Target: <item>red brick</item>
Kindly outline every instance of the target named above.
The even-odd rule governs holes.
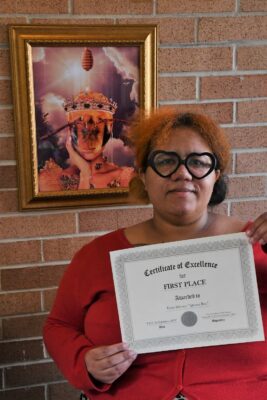
[[[30,340],[32,341],[27,340],[27,341],[10,342],[6,342],[0,343],[1,364],[8,364],[18,362],[23,362],[37,360],[43,358],[43,345],[42,340]]]
[[[225,133],[226,133],[231,144],[232,148],[257,148],[265,147],[267,142],[267,126],[258,126],[256,127],[242,127],[224,128]]]
[[[16,167],[12,165],[13,166],[0,166],[0,188],[15,188],[17,187],[16,168]]]
[[[235,0],[212,0],[214,1],[206,0],[157,0],[157,6],[156,13],[199,13],[226,12],[235,11]]]
[[[118,214],[118,224],[119,228],[124,227],[130,226],[143,221],[149,219],[153,216],[153,211],[151,207],[147,207],[149,208],[144,208],[126,209],[122,209]]]
[[[62,376],[59,372],[57,368],[54,363],[48,362],[50,363],[36,363],[31,365],[27,365],[19,366],[9,367],[5,370],[6,384],[7,388],[11,387],[20,386],[27,386],[33,384],[37,384],[41,383],[52,382],[62,380]]]
[[[231,103],[200,103],[196,104],[187,104],[175,105],[175,108],[182,112],[192,112],[203,113],[208,115],[214,119],[217,123],[222,123],[220,124],[228,123],[232,122],[233,118],[233,114],[232,105]]]
[[[38,386],[36,387],[32,387],[16,389],[12,390],[13,389],[5,390],[4,392],[0,392],[0,399],[3,400],[45,400],[45,390],[44,386]]]
[[[243,46],[245,47],[238,47],[237,50],[237,66],[238,70],[262,70],[267,69],[267,46],[259,46],[247,47]]]
[[[198,38],[200,42],[210,42],[227,41],[250,40],[263,40],[267,38],[267,16],[244,16],[232,17],[228,16],[226,17],[215,17],[201,18],[199,22],[199,36]]]
[[[191,77],[159,77],[159,86],[158,90],[159,94],[159,101],[166,100],[187,100],[196,98],[196,83],[195,78]]]
[[[12,104],[11,89],[11,82],[8,80],[0,80],[0,104],[3,105],[8,105]]]
[[[42,337],[42,328],[47,315],[32,315],[30,316],[18,316],[10,318],[3,318],[2,322],[3,326],[3,339],[13,339],[33,337]]]
[[[44,310],[46,311],[50,311],[54,302],[57,291],[57,289],[53,289],[49,290],[45,290],[43,291],[44,301]]]
[[[240,11],[246,12],[255,11],[253,12],[259,11],[257,12],[263,11],[267,11],[267,4],[266,0],[240,0]]]
[[[65,269],[65,265],[60,265],[56,266],[52,266],[32,267],[13,269],[15,268],[2,270],[1,277],[1,282],[2,290],[6,291],[9,290],[30,289],[48,287],[53,286],[57,286],[62,276]],[[13,278],[16,277],[16,279]]]
[[[14,160],[16,159],[15,152],[15,142],[14,137],[0,137],[0,160]]]
[[[68,13],[68,0],[53,0],[53,2],[41,1],[37,2],[30,0],[17,0],[14,2],[2,1],[0,4],[0,13],[7,13],[14,14],[19,13],[26,14],[24,13],[33,14],[39,14],[44,13],[48,14],[57,13]]]
[[[40,296],[40,292],[28,292],[30,293],[22,292],[17,292],[19,293],[0,294],[0,315],[4,316],[21,314],[26,313],[37,312],[41,311]]]
[[[70,384],[66,383],[58,383],[49,385],[48,386],[49,400],[67,400],[65,399],[71,400],[75,400],[79,399],[80,391],[77,391],[79,390],[73,388]]]
[[[28,263],[41,261],[41,251],[40,242],[36,240],[37,241],[26,241],[7,243],[0,243],[0,255],[1,253],[0,265],[12,265]]]
[[[229,190],[228,199],[245,197],[245,198],[249,197],[266,196],[266,181],[265,177],[259,176],[254,176],[252,177],[231,177],[229,183]]]
[[[7,212],[13,212],[18,211],[18,194],[16,190],[10,190],[8,191],[0,192],[0,213]]]
[[[13,114],[13,110],[6,109],[2,109],[1,111],[0,109],[0,133],[8,134],[14,132],[14,125]]]
[[[8,50],[4,48],[0,48],[0,75],[6,76],[10,76],[11,74],[9,56],[9,50]]]
[[[265,100],[260,100],[258,101],[249,101],[241,102],[237,104],[237,120],[239,123],[262,122],[266,122],[267,120],[267,101]]]
[[[230,160],[228,166],[226,168],[225,173],[228,175],[232,173],[233,171],[233,154],[230,155]]]
[[[252,97],[263,97],[267,96],[267,75],[254,75],[250,76],[247,75],[243,76],[233,76],[207,77],[201,78],[201,99],[233,98]]]
[[[255,201],[249,201],[235,202],[231,203],[231,215],[234,215],[244,220],[245,221],[247,221],[255,219],[261,214],[266,211],[267,207],[267,200],[261,200],[257,201],[253,200]]]
[[[101,231],[113,230],[117,229],[117,218],[118,218],[116,210],[102,210],[104,211],[98,210],[100,211],[88,211],[79,213],[79,228],[80,232]]]
[[[16,238],[46,236],[51,235],[68,234],[75,233],[75,214],[69,214],[63,213],[65,214],[41,215],[42,216],[8,217],[0,218],[0,238]]]
[[[236,173],[265,173],[267,168],[267,152],[256,152],[252,153],[245,153],[237,154],[236,157]]]
[[[193,43],[195,40],[195,22],[194,18],[157,18],[149,18],[120,18],[115,21],[119,24],[157,24],[158,32],[159,43]]]
[[[226,202],[222,203],[216,206],[210,207],[210,210],[214,213],[224,215],[229,215],[227,214],[228,212],[228,207],[226,203],[224,203]]]
[[[88,237],[77,237],[61,239],[44,240],[43,244],[45,261],[51,261],[70,260],[79,249],[84,245],[90,242],[94,237],[86,236]]]
[[[153,0],[141,0],[137,1],[131,0],[115,0],[111,1],[107,0],[102,0],[100,5],[99,1],[95,0],[90,0],[90,3],[86,0],[74,0],[73,9],[74,7],[74,14],[80,14],[84,15],[86,14],[90,15],[99,14],[105,15],[128,14],[151,14],[153,11]]]
[[[159,48],[159,72],[179,72],[202,71],[211,71],[230,70],[232,67],[232,49],[228,47],[222,48],[219,47],[215,48]]]

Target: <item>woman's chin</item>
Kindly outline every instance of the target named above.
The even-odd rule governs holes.
[[[79,153],[83,159],[84,158],[87,161],[92,161],[96,159],[101,153],[101,151],[80,151]]]

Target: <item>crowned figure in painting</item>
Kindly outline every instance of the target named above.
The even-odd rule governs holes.
[[[130,181],[134,174],[134,169],[131,167],[117,165],[111,161],[104,155],[104,150],[107,143],[112,136],[113,129],[114,115],[117,108],[116,102],[101,93],[90,91],[82,91],[71,100],[66,101],[63,106],[67,117],[67,124],[63,127],[66,132],[66,139],[65,146],[69,156],[67,162],[66,168],[62,168],[53,158],[48,159],[39,172],[39,189],[41,192],[48,191],[61,191],[82,189],[123,188],[128,187]]]

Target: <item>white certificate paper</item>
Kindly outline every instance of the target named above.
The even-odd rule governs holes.
[[[264,335],[259,300],[252,247],[244,233],[238,233],[212,237],[138,247],[116,251],[110,253],[122,338],[126,342],[138,353],[145,353],[177,349],[259,341],[264,340]]]

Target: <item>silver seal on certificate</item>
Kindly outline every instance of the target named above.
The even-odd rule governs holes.
[[[186,311],[188,312],[183,313],[181,317],[181,320],[184,326],[188,326],[189,327],[194,326],[197,322],[197,316],[194,312],[190,311]]]
[[[191,240],[144,246],[116,251],[110,253],[122,338],[126,342],[138,353],[144,353],[184,348],[188,348],[258,341],[264,340],[262,323],[252,246],[244,233],[231,234]]]

